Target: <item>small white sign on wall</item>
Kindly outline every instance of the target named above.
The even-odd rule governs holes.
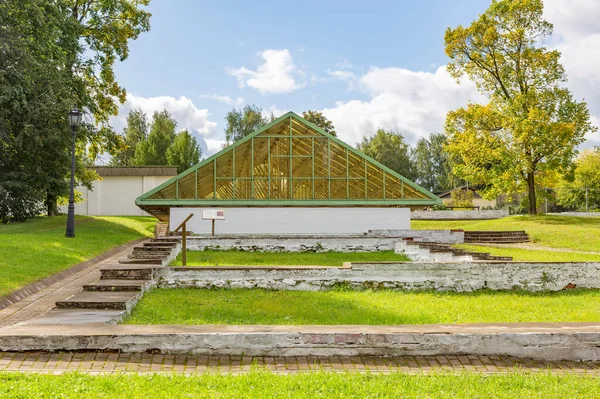
[[[225,220],[225,212],[224,210],[204,209],[203,208],[202,219],[205,220]]]

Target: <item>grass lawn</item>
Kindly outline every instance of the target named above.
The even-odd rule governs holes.
[[[305,398],[315,399],[322,398],[457,398],[588,398],[595,397],[600,391],[600,379],[591,376],[571,375],[513,373],[502,375],[460,374],[456,375],[439,373],[410,375],[402,373],[374,374],[344,373],[340,374],[320,372],[283,375],[265,372],[253,372],[239,375],[207,374],[188,376],[118,374],[94,376],[72,373],[59,375],[0,373],[0,398],[126,398],[130,399],[143,398]]]
[[[187,254],[187,262],[188,266],[294,266],[305,265],[328,266],[342,266],[343,262],[378,261],[410,261],[405,255],[396,254],[392,251],[343,253],[339,252],[303,253],[279,252],[252,252],[233,250],[207,250],[205,251],[189,251]],[[174,266],[182,266],[180,254],[175,261],[170,265]]]
[[[145,236],[152,236],[156,220],[150,217],[98,217],[76,216],[75,238],[65,238],[66,215],[54,217],[42,217],[31,219],[23,223],[0,225],[0,296],[5,295],[23,286],[61,271],[81,262],[92,258],[114,247]]]
[[[518,322],[600,322],[600,290],[577,290],[558,292],[535,293],[520,291],[480,291],[471,293],[433,292],[371,291],[334,290],[323,292],[281,291],[233,289],[229,290],[172,289],[159,289],[147,293],[134,309],[126,324],[217,324],[314,325],[342,325],[347,324],[382,325],[454,323]]]
[[[476,230],[525,230],[530,236],[533,242],[540,247],[563,248],[580,251],[600,252],[600,218],[589,218],[558,216],[514,216],[512,217],[492,220],[474,221],[424,221],[416,220],[411,222],[411,227],[418,230],[429,229],[453,229]]]
[[[560,262],[600,262],[600,254],[591,254],[574,252],[552,251],[550,250],[536,249],[533,245],[531,249],[508,247],[494,247],[481,245],[462,244],[454,246],[470,251],[481,252],[486,252],[496,256],[512,256],[515,261],[537,261]]]

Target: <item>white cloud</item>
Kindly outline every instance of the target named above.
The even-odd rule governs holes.
[[[358,78],[358,82],[371,98],[367,101],[355,100],[337,103],[335,107],[324,109],[324,114],[332,120],[341,139],[351,144],[358,142],[365,136],[372,136],[379,127],[396,131],[402,133],[409,141],[413,142],[434,132],[441,132],[448,111],[465,105],[470,101],[480,101],[481,97],[472,83],[466,81],[459,85],[449,76],[444,67],[440,67],[435,73],[425,72],[416,72],[400,68],[372,68],[362,77]]]
[[[177,122],[177,130],[188,129],[191,133],[195,135],[205,155],[211,150],[211,146],[207,144],[211,140],[216,139],[222,134],[216,130],[217,123],[210,120],[210,115],[207,109],[198,109],[189,98],[182,96],[177,99],[169,96],[149,97],[144,97],[128,94],[127,100],[120,108],[118,116],[112,119],[112,125],[117,131],[121,131],[125,127],[127,114],[130,110],[141,109],[147,116],[150,122],[154,112],[166,109]]]
[[[279,94],[292,92],[304,86],[302,83],[298,83],[296,77],[299,72],[294,63],[291,55],[288,49],[278,50],[268,49],[257,54],[264,60],[263,64],[259,66],[257,70],[253,70],[243,67],[236,69],[228,68],[227,73],[233,76],[238,80],[238,84],[241,89],[248,86],[258,91],[262,94]]]
[[[272,106],[268,108],[261,111],[263,118],[267,118],[273,116],[277,118],[288,112],[288,110],[285,110],[281,109],[274,105],[272,105]]]
[[[219,102],[236,106],[241,106],[243,105],[245,101],[243,97],[239,97],[235,98],[235,99],[229,96],[225,96],[213,94],[214,95],[202,95],[199,97],[215,100]]]

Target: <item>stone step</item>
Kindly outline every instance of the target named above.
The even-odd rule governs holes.
[[[151,248],[155,247],[160,248],[173,248],[177,246],[177,243],[165,242],[147,242],[143,244],[144,249],[145,248]]]
[[[26,324],[46,324],[53,325],[66,324],[70,325],[77,324],[100,323],[107,323],[112,321],[116,318],[124,316],[125,310],[116,309],[87,309],[55,308],[38,317],[29,320]]]
[[[152,276],[153,269],[152,265],[146,265],[144,266],[151,266],[143,268],[144,265],[140,265],[137,267],[127,267],[127,265],[121,265],[124,267],[118,268],[105,268],[101,269],[101,280],[150,280]]]
[[[140,259],[157,260],[162,260],[166,258],[170,254],[156,253],[139,253],[133,252],[127,256],[127,259],[133,259],[135,260]]]
[[[140,292],[98,292],[82,291],[65,300],[56,302],[56,308],[62,309],[67,308],[74,309],[102,309],[125,310],[127,309],[127,303],[136,299]]]
[[[170,252],[172,251],[174,247],[168,246],[144,246],[140,247],[134,247],[133,250],[134,252],[138,251],[151,252]]]
[[[150,283],[150,280],[116,280],[102,279],[98,281],[84,286],[83,287],[84,291],[108,291],[112,292],[133,291],[141,291],[146,285]]]
[[[169,237],[171,238],[156,238],[151,240],[151,242],[170,243],[174,243],[176,244],[181,242],[181,238],[175,238]]]
[[[119,260],[119,264],[136,265],[162,265],[162,259],[121,259],[123,260]]]

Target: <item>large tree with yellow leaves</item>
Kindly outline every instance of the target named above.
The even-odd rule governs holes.
[[[571,165],[577,153],[577,146],[583,142],[586,133],[598,130],[591,125],[586,102],[575,101],[569,90],[565,88],[566,74],[560,62],[560,52],[542,47],[543,40],[552,34],[553,26],[543,18],[543,4],[541,0],[494,0],[489,8],[468,27],[459,26],[454,29],[448,28],[445,35],[445,50],[450,59],[447,70],[458,81],[465,75],[476,84],[479,91],[488,96],[489,104],[472,104],[447,114],[446,132],[449,137],[447,149],[458,161],[453,168],[456,175],[478,185],[487,186],[482,195],[489,197],[526,190],[529,201],[529,214],[536,214],[536,186],[548,176],[564,170]]]

